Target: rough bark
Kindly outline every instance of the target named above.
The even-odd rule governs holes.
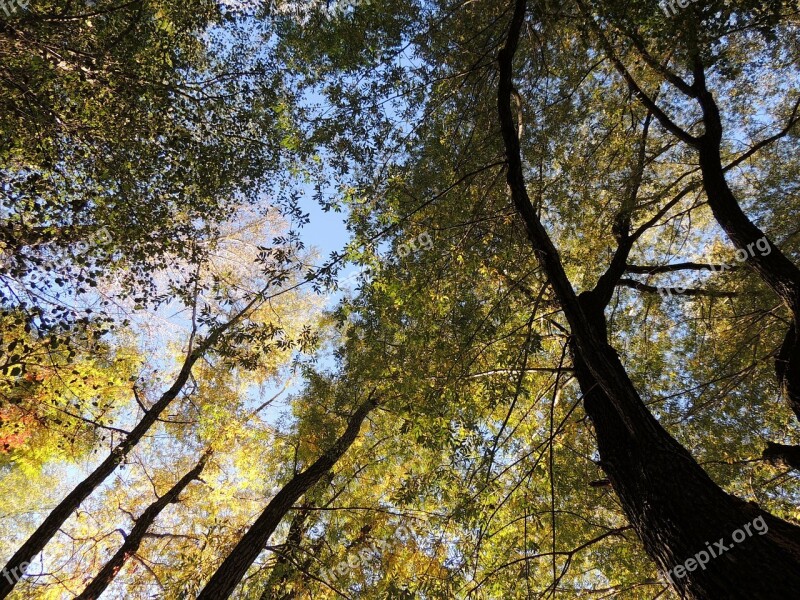
[[[111,583],[130,557],[138,551],[142,541],[153,523],[163,510],[170,504],[178,501],[179,496],[190,483],[199,477],[211,452],[206,452],[194,468],[183,476],[169,491],[149,506],[139,517],[130,533],[126,536],[122,545],[84,590],[75,600],[94,600],[100,596]]]
[[[572,332],[571,347],[576,375],[584,395],[584,405],[596,431],[601,464],[645,550],[665,575],[719,539],[729,543],[734,533],[761,516],[769,528],[765,535],[752,536],[705,564],[669,581],[682,597],[700,600],[738,599],[775,600],[793,597],[800,584],[800,528],[773,516],[725,492],[711,480],[688,452],[661,426],[644,405],[612,347],[607,342],[604,310],[607,300],[606,288],[620,269],[609,269],[598,291],[576,295],[565,274],[557,252],[532,207],[525,185],[519,141],[511,107],[513,60],[525,17],[526,0],[516,0],[508,38],[499,56],[498,110],[508,164],[507,179],[512,199],[526,227],[526,231],[564,311]]]
[[[576,376],[584,395],[583,405],[595,428],[601,464],[624,510],[647,552],[664,574],[672,573],[672,569],[721,540],[728,547],[735,532],[762,516],[768,528],[765,535],[753,535],[708,562],[703,569],[697,569],[681,578],[671,575],[672,586],[684,598],[710,600],[727,599],[779,600],[792,597],[800,584],[800,528],[775,517],[727,493],[716,485],[686,451],[666,432],[648,439],[631,436],[606,394],[593,378],[579,352],[573,349]]]
[[[796,417],[800,422],[800,337],[797,333],[797,323],[800,317],[796,317],[787,332],[775,362],[776,377],[781,387],[782,393]]]
[[[250,567],[264,548],[275,529],[297,500],[326,474],[344,454],[356,439],[365,418],[377,404],[371,393],[369,398],[361,404],[349,419],[345,431],[326,452],[304,471],[294,476],[273,498],[259,517],[212,576],[196,600],[225,600],[231,595]]]

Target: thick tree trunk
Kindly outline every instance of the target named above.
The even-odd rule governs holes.
[[[571,348],[577,377],[584,395],[584,406],[596,430],[601,464],[646,551],[682,597],[703,600],[782,600],[795,597],[800,585],[800,529],[724,492],[647,410],[614,350],[607,342],[602,294],[589,293],[576,297],[557,252],[532,207],[525,184],[519,140],[511,106],[513,86],[513,60],[525,18],[526,0],[516,0],[508,38],[499,55],[500,70],[498,108],[508,164],[507,179],[512,198],[524,223],[529,238],[555,292],[572,330]],[[745,528],[757,533],[738,540]]]
[[[296,501],[334,466],[356,439],[364,419],[377,404],[371,393],[369,398],[361,404],[349,420],[345,430],[332,447],[304,471],[294,476],[273,498],[259,517],[212,576],[196,600],[225,600],[231,595],[257,557],[262,552],[275,529]]]
[[[57,505],[28,539],[11,558],[5,566],[4,571],[12,576],[0,579],[0,600],[8,596],[27,567],[86,498],[111,475],[128,454],[141,440],[168,406],[178,395],[188,380],[195,363],[244,312],[243,310],[233,319],[215,330],[193,351],[188,355],[174,383],[147,412],[126,438],[115,447],[109,456],[82,481]]]
[[[681,597],[706,600],[784,600],[795,597],[800,587],[800,528],[775,517],[757,507],[728,494],[718,487],[684,449],[665,431],[659,436],[641,439],[631,436],[614,409],[613,404],[593,378],[580,356],[573,353],[576,375],[584,395],[584,407],[594,426],[602,466],[645,550]],[[740,532],[749,529],[743,540]],[[759,530],[753,524],[758,518]]]
[[[94,600],[100,596],[111,583],[129,558],[137,552],[144,538],[150,527],[162,511],[170,504],[178,501],[179,496],[192,481],[198,478],[204,467],[211,452],[206,452],[195,467],[187,473],[165,494],[147,508],[135,522],[135,526],[126,537],[122,545],[114,555],[104,566],[98,574],[74,600]]]

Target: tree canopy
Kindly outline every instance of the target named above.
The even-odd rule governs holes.
[[[3,493],[0,598],[129,598],[286,600],[304,598],[600,598],[787,599],[800,587],[800,448],[799,7],[795,2],[606,0],[243,2],[227,0],[32,3],[0,16],[0,484]],[[325,257],[315,250],[326,227],[338,249]]]

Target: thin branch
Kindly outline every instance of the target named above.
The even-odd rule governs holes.
[[[742,163],[764,147],[787,135],[795,124],[800,120],[798,116],[798,110],[800,107],[800,96],[795,103],[790,117],[785,127],[775,134],[757,143],[747,151],[723,168],[723,172],[726,172]]]
[[[658,294],[666,297],[674,295],[695,296],[699,296],[719,298],[730,298],[738,296],[736,292],[708,290],[693,288],[670,287],[670,286],[661,287],[651,286],[635,280],[623,278],[618,281],[618,285],[638,290],[642,292]]]
[[[583,0],[576,0],[581,11],[584,15],[590,26],[597,36],[609,59],[635,95],[648,110],[652,112],[662,126],[683,141],[694,147],[699,147],[700,139],[690,134],[674,122],[643,90],[616,54],[609,40],[588,10]]]
[[[626,272],[636,274],[650,274],[669,273],[686,270],[706,270],[716,272],[726,270],[737,270],[741,267],[734,265],[721,264],[701,263],[689,261],[685,262],[662,265],[626,265]]]

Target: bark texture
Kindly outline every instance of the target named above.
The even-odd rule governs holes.
[[[762,457],[774,465],[788,467],[800,471],[800,446],[779,444],[778,443],[768,442],[767,447],[762,453]]]

